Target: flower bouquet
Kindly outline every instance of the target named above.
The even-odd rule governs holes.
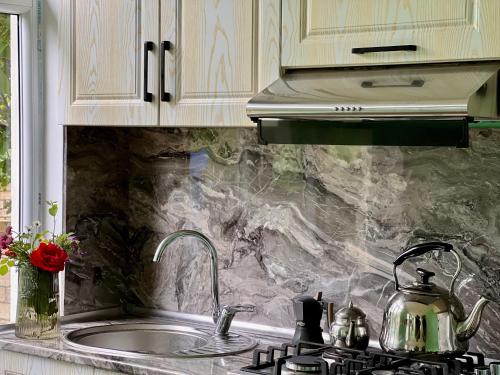
[[[40,221],[35,221],[32,226],[27,227],[25,233],[15,233],[9,226],[4,234],[0,236],[0,247],[1,251],[0,264],[0,275],[6,275],[10,267],[16,266],[18,270],[18,297],[15,333],[18,337],[34,339],[47,339],[57,337],[59,333],[58,282],[58,273],[64,270],[65,264],[69,258],[69,254],[77,252],[79,247],[79,242],[73,233],[55,234],[55,222],[58,210],[57,202],[47,202],[49,206],[48,213],[53,219],[54,226],[52,231],[42,230]]]

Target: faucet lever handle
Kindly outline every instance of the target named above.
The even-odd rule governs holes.
[[[248,304],[238,304],[236,305],[227,305],[222,307],[221,312],[218,319],[216,323],[215,332],[216,335],[224,336],[227,335],[234,317],[238,312],[255,312],[255,306]]]
[[[229,305],[223,306],[222,310],[226,310],[228,314],[229,313],[234,315],[239,312],[255,312],[255,306],[250,304],[238,304],[236,305]]]

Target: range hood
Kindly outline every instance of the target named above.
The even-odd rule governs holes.
[[[261,143],[392,145],[426,145],[467,147],[469,123],[476,121],[498,119],[500,108],[498,91],[500,62],[444,64],[371,68],[331,69],[305,69],[289,71],[249,101],[246,114],[257,124]]]

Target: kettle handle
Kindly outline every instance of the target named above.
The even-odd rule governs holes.
[[[406,250],[400,255],[397,258],[394,262],[393,272],[395,283],[395,289],[399,291],[399,283],[396,270],[398,266],[408,259],[414,257],[420,256],[431,251],[436,251],[451,252],[455,257],[457,261],[457,269],[452,279],[449,290],[450,295],[453,295],[454,285],[456,280],[462,268],[461,260],[457,252],[453,248],[452,244],[441,242],[429,242],[427,243],[419,244],[412,247]]]

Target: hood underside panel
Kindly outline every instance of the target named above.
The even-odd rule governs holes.
[[[467,118],[426,118],[411,121],[383,119],[377,120],[362,120],[354,122],[323,120],[283,119],[263,118],[258,121],[259,143],[264,144],[286,144],[361,145],[390,146],[438,146],[469,147],[469,138],[468,133],[469,127]]]

